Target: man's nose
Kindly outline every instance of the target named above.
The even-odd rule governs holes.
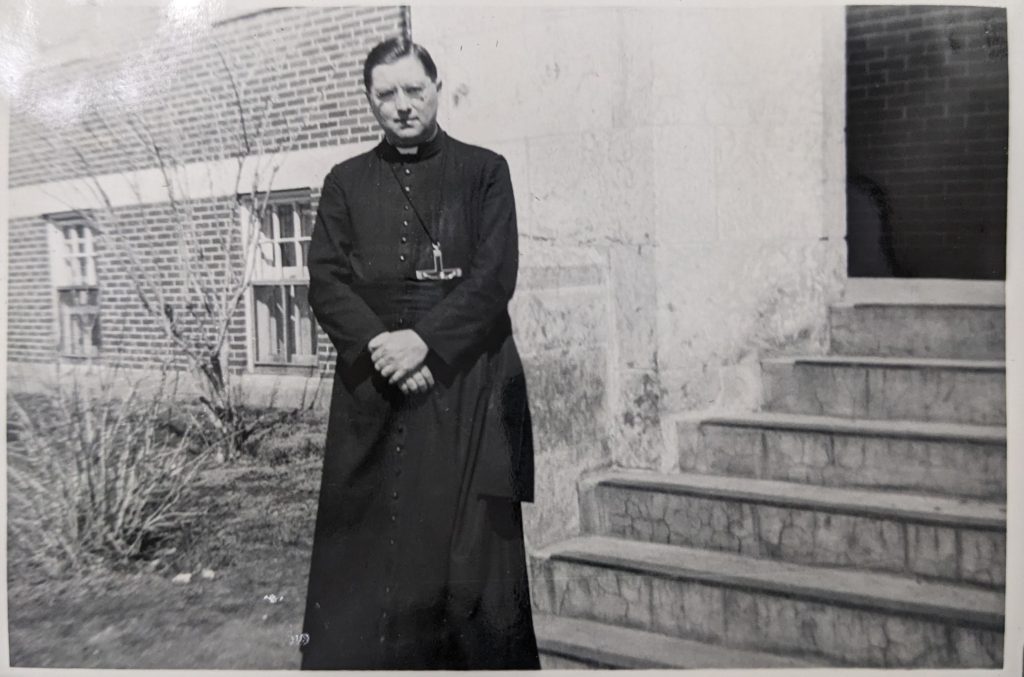
[[[395,102],[396,108],[399,113],[408,113],[411,109],[411,102],[409,98],[401,89],[396,93]]]

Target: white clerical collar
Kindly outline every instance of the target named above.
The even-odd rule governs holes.
[[[398,146],[388,140],[388,141],[401,155],[413,155],[417,153],[419,149],[419,146]],[[434,132],[431,137],[424,142],[429,143],[435,139],[440,132],[440,126],[435,126]]]

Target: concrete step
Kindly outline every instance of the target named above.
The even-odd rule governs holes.
[[[789,481],[831,486],[870,487],[1005,500],[1006,480],[1006,431],[1004,427],[907,421],[886,421],[771,413],[760,413],[737,416],[708,417],[698,421],[678,420],[677,427],[680,471]]]
[[[1006,385],[1005,362],[992,360],[961,360],[926,358],[844,356],[820,356],[766,359],[762,361],[763,407],[766,411],[859,418],[958,422],[987,425],[1006,425]]]
[[[588,620],[753,651],[786,653],[811,659],[867,667],[992,667],[1002,664],[1003,593],[996,591],[887,574],[792,564],[720,552],[586,535],[560,543],[541,553],[534,565],[538,612]]]
[[[820,667],[823,664],[776,654],[741,650],[697,641],[681,639],[635,629],[575,618],[568,618],[536,613],[533,618],[544,669],[616,668],[629,669],[673,669],[799,668]]]
[[[918,304],[855,304],[832,306],[829,311],[830,323],[831,353],[847,355],[910,356],[943,358],[1005,360],[1005,310],[1003,306]]]
[[[579,484],[584,533],[738,553],[749,556],[803,564],[836,566],[931,577],[935,579],[991,586],[1005,586],[1006,507],[999,503],[858,489],[828,487],[748,478],[692,474],[666,475],[649,471],[625,470],[593,474]]]

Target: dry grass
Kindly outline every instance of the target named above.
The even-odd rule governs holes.
[[[38,568],[48,577],[109,562],[123,564],[142,555],[145,545],[195,520],[200,512],[187,508],[192,484],[209,455],[190,450],[191,428],[175,432],[165,424],[170,406],[163,387],[143,392],[134,383],[121,390],[113,381],[87,386],[71,380],[23,403],[13,396],[7,397],[11,426],[8,433],[8,531],[11,542],[9,553],[12,566],[20,570]]]
[[[36,667],[297,669],[299,654],[292,637],[300,632],[321,467],[320,439],[312,450],[293,441],[304,436],[312,440],[322,433],[322,423],[311,414],[271,431],[252,451],[253,455],[231,466],[209,467],[197,474],[188,507],[202,516],[166,536],[127,567],[100,569],[36,580],[8,573],[11,665]],[[170,580],[178,573],[193,573],[191,582],[177,585]],[[204,579],[199,574],[206,568],[214,570],[214,579]]]

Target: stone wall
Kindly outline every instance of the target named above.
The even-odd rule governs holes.
[[[827,303],[837,300],[844,277],[843,8],[488,8],[414,6],[411,21],[413,37],[432,51],[444,81],[441,121],[454,136],[497,149],[508,158],[520,208],[522,238],[536,247],[584,251],[602,261],[608,276],[609,344],[607,462],[615,465],[669,469],[674,462],[662,433],[669,414],[754,407],[758,391],[756,359],[767,353],[824,349]],[[567,317],[569,324],[586,320],[582,310]]]

